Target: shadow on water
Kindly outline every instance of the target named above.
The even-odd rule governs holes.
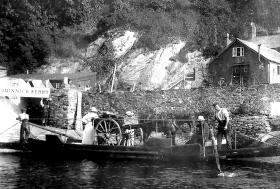
[[[81,160],[45,159],[28,155],[22,155],[0,154],[0,188],[200,188],[277,188],[280,184],[279,173],[280,175],[280,165],[262,163],[260,164],[241,161],[225,161],[221,162],[224,171],[237,173],[237,177],[229,178],[218,177],[215,162],[169,162],[147,161],[94,161],[85,159]]]

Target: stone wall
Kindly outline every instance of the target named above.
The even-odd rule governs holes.
[[[138,91],[133,93],[129,92],[101,93],[90,93],[92,92],[83,93],[82,106],[82,116],[86,113],[91,106],[96,106],[99,110],[110,111],[122,115],[127,111],[133,111],[139,115],[144,114],[154,114],[161,115],[168,119],[170,115],[181,115],[185,114],[194,116],[203,115],[211,125],[213,122],[213,109],[211,105],[214,102],[219,102],[221,106],[227,108],[231,114],[231,122],[233,127],[245,134],[255,135],[261,132],[265,132],[269,130],[269,123],[274,121],[270,116],[271,103],[276,102],[280,102],[280,85],[259,85],[259,86],[239,88],[230,87],[222,88],[200,88],[188,90],[151,91]],[[66,116],[68,101],[66,97],[68,93],[60,91],[52,94],[53,104],[55,112],[53,119],[56,120],[56,125],[60,125],[67,126],[68,123],[63,120]]]
[[[68,95],[68,91],[66,90],[55,90],[51,92],[50,111],[50,115],[49,124],[54,127],[64,128],[68,128],[69,123],[68,122],[68,110],[69,104]]]

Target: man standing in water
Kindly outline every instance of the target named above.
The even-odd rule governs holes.
[[[20,136],[20,143],[22,144],[26,143],[28,138],[30,134],[30,127],[28,121],[29,123],[29,116],[26,112],[26,108],[22,108],[22,113],[18,116],[17,120],[21,121]]]
[[[226,108],[221,108],[218,103],[214,103],[213,106],[215,110],[215,120],[219,121],[218,122],[218,129],[217,136],[218,150],[221,150],[222,140],[223,136],[225,136],[227,145],[227,147],[230,151],[232,149],[231,144],[230,128],[229,121],[229,114]]]

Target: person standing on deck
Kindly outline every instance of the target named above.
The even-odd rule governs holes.
[[[90,110],[82,119],[83,124],[85,124],[85,127],[83,133],[82,140],[82,144],[94,144],[95,142],[95,135],[94,120],[100,117],[98,115],[98,111],[95,107],[91,107]]]
[[[22,108],[21,112],[23,113],[19,114],[18,118],[15,118],[20,121],[21,121],[20,134],[20,143],[22,144],[26,143],[28,138],[30,134],[29,117],[29,116],[26,112],[26,108]]]
[[[128,146],[134,146],[134,138],[135,130],[131,128],[132,125],[137,124],[138,124],[138,120],[135,116],[135,115],[132,111],[128,111],[125,113],[124,120],[124,126],[129,126],[129,128],[124,130],[123,138],[121,142],[121,145]]]
[[[230,131],[231,129],[229,123],[229,113],[226,108],[221,108],[218,103],[214,103],[213,106],[215,110],[215,120],[219,121],[218,122],[217,139],[218,146],[218,150],[221,150],[222,140],[223,136],[225,136],[227,145],[227,147],[230,151],[232,149],[231,144],[231,140]]]
[[[43,100],[43,102],[41,106],[42,106],[43,110],[42,121],[42,125],[45,126],[49,125],[49,115],[50,107],[49,102],[50,104],[49,100]]]

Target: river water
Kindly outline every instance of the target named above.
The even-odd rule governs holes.
[[[135,161],[110,161],[96,162],[89,160],[52,160],[33,157],[30,155],[2,153],[0,156],[0,188],[134,188],[197,188],[201,189],[206,188],[266,188],[280,188],[280,164],[257,163],[253,163],[232,161],[222,162],[222,170],[229,172],[234,173],[236,177],[221,177],[217,176],[216,168],[214,162],[192,162],[186,163],[170,162],[166,163]]]

